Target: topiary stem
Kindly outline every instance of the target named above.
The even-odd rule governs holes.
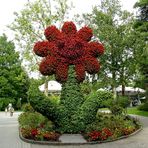
[[[73,117],[81,106],[83,104],[84,100],[83,94],[81,92],[80,86],[76,79],[75,71],[74,69],[74,65],[70,65],[69,68],[68,74],[68,78],[66,82],[63,84],[61,94],[60,110],[61,114],[59,122],[60,122],[61,130],[65,132],[73,132],[73,128],[74,124]]]

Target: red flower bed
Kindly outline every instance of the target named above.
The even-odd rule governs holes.
[[[37,42],[34,47],[34,51],[38,56],[45,57],[42,61],[39,68],[40,72],[44,75],[50,75],[55,74],[56,76],[57,81],[61,82],[65,82],[67,80],[68,70],[69,65],[75,65],[76,75],[78,82],[82,82],[85,78],[85,71],[91,74],[94,74],[98,72],[100,68],[100,65],[97,59],[98,57],[104,53],[104,49],[102,44],[98,42],[89,42],[91,39],[93,35],[91,28],[90,28],[86,26],[82,28],[78,31],[74,23],[72,22],[65,22],[62,27],[61,31],[56,28],[55,26],[50,26],[46,28],[44,33],[46,38],[49,41]]]
[[[105,128],[100,131],[93,131],[87,134],[88,140],[89,141],[98,141],[96,140],[101,141],[102,141],[106,140],[113,135],[113,134],[110,129],[106,128]]]

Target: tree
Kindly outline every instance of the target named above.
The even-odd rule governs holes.
[[[23,58],[23,63],[28,63],[24,65],[26,66],[25,67],[29,73],[36,72],[38,72],[38,64],[35,64],[40,62],[40,58],[37,57],[32,51],[34,43],[39,40],[41,41],[45,39],[43,33],[43,31],[47,26],[55,23],[60,25],[64,20],[68,11],[71,7],[67,5],[68,0],[53,0],[51,3],[50,0],[37,0],[33,2],[28,1],[23,10],[22,10],[18,13],[16,12],[14,13],[16,17],[14,22],[9,26],[10,29],[14,31],[16,44],[17,44],[20,49],[20,53]],[[45,94],[48,95],[48,83],[49,77],[45,77],[45,86],[46,86],[45,90]],[[52,7],[55,7],[55,10],[53,11]]]
[[[143,83],[141,83],[144,88],[146,91],[146,99],[148,102],[148,43],[147,45],[148,39],[148,1],[146,0],[140,0],[135,4],[135,8],[138,8],[139,14],[138,16],[137,14],[137,18],[134,25],[135,31],[139,33],[141,38],[143,39],[143,46],[141,46],[141,47],[137,52],[138,56],[139,55],[137,59],[140,73],[141,75],[140,79],[139,80]]]
[[[8,41],[6,36],[4,35],[0,37],[0,98],[9,99],[13,99],[18,100],[16,99],[22,98],[23,100],[21,101],[26,101],[27,97],[26,93],[28,89],[28,84],[29,84],[28,80],[28,76],[27,76],[25,71],[23,70],[21,66],[21,62],[19,59],[19,54],[14,50],[15,48],[14,43],[10,41]]]
[[[124,96],[124,91],[125,85],[127,85],[128,84],[130,80],[132,80],[136,69],[135,64],[134,56],[134,52],[136,45],[135,43],[136,37],[132,27],[133,25],[133,15],[126,11],[122,11],[121,8],[120,4],[118,0],[104,0],[106,1],[102,1],[100,6],[94,8],[93,12],[94,13],[90,14],[83,15],[84,22],[85,22],[89,23],[92,27],[94,31],[95,37],[100,39],[103,44],[104,42],[105,48],[105,54],[100,60],[102,64],[102,71],[99,76],[100,80],[109,85],[111,84],[112,90],[114,93],[115,96],[116,94],[115,89],[118,85],[122,85],[122,93]]]

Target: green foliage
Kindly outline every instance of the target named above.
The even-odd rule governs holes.
[[[123,111],[123,107],[121,107],[119,103],[118,104],[117,100],[109,99],[106,101],[104,101],[104,105],[108,108],[110,109],[108,110],[110,110],[112,114],[117,115],[121,115]]]
[[[56,104],[53,103],[55,102],[53,102],[41,92],[40,91],[38,87],[39,87],[39,83],[36,81],[32,81],[30,85],[29,89],[27,93],[29,98],[29,101],[31,105],[34,109],[36,111],[42,114],[48,118],[49,120],[57,122],[56,121],[57,117],[57,113],[59,110],[57,108]]]
[[[40,124],[45,122],[45,117],[40,114],[36,112],[32,113],[26,112],[27,113],[23,113],[20,115],[19,116],[18,120],[21,127],[27,127],[25,126],[32,128],[36,128],[40,126]]]
[[[120,96],[118,97],[117,98],[118,104],[123,108],[127,108],[130,104],[130,98],[129,98],[125,96]]]
[[[138,107],[139,110],[142,111],[148,111],[148,102],[147,102],[143,104],[142,104],[139,106]]]
[[[16,102],[15,99],[9,98],[0,98],[0,111],[4,111],[7,106],[8,108],[8,104],[11,103],[13,104],[11,105],[15,106]]]
[[[73,116],[77,111],[80,107],[84,101],[84,98],[81,92],[81,90],[79,84],[78,84],[76,79],[75,76],[74,66],[70,66],[69,69],[68,75],[68,79],[67,82],[64,83],[62,87],[60,106],[60,117],[59,121],[61,128],[62,131],[64,132],[68,132],[70,133],[74,131],[75,129],[75,127],[73,121]],[[77,125],[75,126],[79,126],[78,123],[76,123]]]
[[[85,130],[86,133],[90,133],[94,131],[102,131],[104,129],[109,129],[111,131],[112,135],[112,137],[110,137],[114,139],[120,137],[124,135],[127,135],[132,133],[136,130],[140,128],[140,126],[139,121],[127,116],[115,116],[111,114],[108,114],[99,112],[97,116],[97,119],[95,121],[88,125],[86,129]]]
[[[23,110],[21,111],[28,112],[34,112],[34,110],[32,106],[31,107],[30,103],[26,103],[24,104],[23,104],[21,109]]]
[[[58,105],[60,102],[60,96],[58,95],[51,94],[53,95],[49,96],[50,101],[54,104]]]
[[[15,50],[14,43],[10,41],[8,41],[6,36],[4,35],[2,36],[0,36],[0,98],[10,98],[15,99],[22,98],[25,102],[26,96],[27,98],[26,92],[28,88],[29,80],[28,82],[28,77],[25,72],[21,66],[21,62],[19,59],[19,55]]]
[[[113,105],[109,107],[110,110],[112,114],[117,115],[121,115],[123,111],[123,108],[117,104],[113,104]]]
[[[22,100],[18,99],[16,104],[16,108],[19,109],[21,109],[21,101]]]
[[[137,62],[135,59],[135,51],[137,50],[141,51],[141,44],[143,44],[142,38],[138,36],[140,35],[133,29],[134,20],[134,16],[130,13],[127,11],[123,11],[121,8],[120,1],[118,0],[103,0],[99,6],[94,7],[93,12],[90,14],[84,14],[83,16],[83,20],[81,20],[81,22],[89,24],[93,30],[95,35],[96,40],[97,39],[99,38],[102,43],[104,43],[105,49],[105,53],[101,58],[100,56],[101,66],[101,71],[99,74],[99,80],[102,84],[103,85],[107,85],[112,87],[113,91],[118,85],[122,85],[126,86],[131,80],[132,82],[137,69]],[[108,74],[109,73],[112,75],[108,76]],[[139,55],[136,56],[139,57]]]
[[[104,106],[108,108],[109,108],[109,110],[113,113],[111,114],[117,115],[121,115],[122,113],[126,113],[126,110],[125,109],[129,106],[130,102],[130,99],[128,97],[122,96],[118,96],[116,100],[110,99],[107,100],[103,102]]]
[[[112,93],[105,91],[98,91],[94,93],[93,93],[90,95],[89,96],[84,102],[78,111],[75,116],[77,123],[78,121],[78,126],[74,129],[78,131],[82,131],[86,128],[87,124],[89,124],[95,120],[96,118],[96,116],[98,109],[99,108],[103,106],[103,104],[102,104],[104,100],[113,99],[113,97]]]
[[[148,33],[148,14],[148,1],[146,0],[138,0],[140,1],[136,2],[135,7],[138,8],[137,18],[134,24],[134,29],[140,34],[140,38],[142,38],[143,42],[143,46],[140,47],[139,50],[136,51],[137,56],[138,55],[136,60],[138,64],[137,65],[139,68],[139,76],[137,81],[140,86],[141,87],[145,89],[146,91],[145,95],[146,97],[147,103],[148,101],[148,67],[148,44],[147,46],[148,37],[147,39]]]
[[[128,108],[127,112],[129,113],[127,114],[131,114],[138,115],[148,117],[148,111],[143,111],[136,108],[138,107],[131,107],[133,108]]]

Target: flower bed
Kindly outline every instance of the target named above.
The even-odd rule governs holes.
[[[106,142],[113,141],[118,139],[125,138],[132,134],[138,132],[141,127],[138,120],[130,117],[128,116],[115,116],[111,114],[103,113],[99,113],[99,115],[97,115],[97,120],[89,125],[87,126],[86,131],[82,131],[84,139],[86,139],[87,143],[78,143],[81,144],[90,144]],[[60,133],[56,131],[56,129],[51,121],[48,120],[40,114],[35,112],[36,113],[24,113],[19,117],[20,129],[20,135],[21,139],[25,141],[30,143],[49,144],[69,144],[67,143],[62,143],[59,139],[61,135]],[[34,123],[31,122],[34,121]],[[31,119],[30,121],[28,120]]]
[[[120,139],[120,137],[126,137],[130,135],[135,132],[141,128],[140,122],[136,119],[129,116],[122,116],[124,115],[115,116],[109,113],[99,113],[99,114],[96,121],[89,125],[88,126],[85,133],[84,134],[85,139],[89,142],[94,141],[111,141],[116,139]]]
[[[36,112],[32,113],[33,112],[25,112],[27,113],[22,113],[19,117],[20,129],[20,133],[24,138],[33,140],[38,141],[58,141],[60,136],[60,134],[54,131],[54,127],[53,123],[46,118],[40,114]]]

